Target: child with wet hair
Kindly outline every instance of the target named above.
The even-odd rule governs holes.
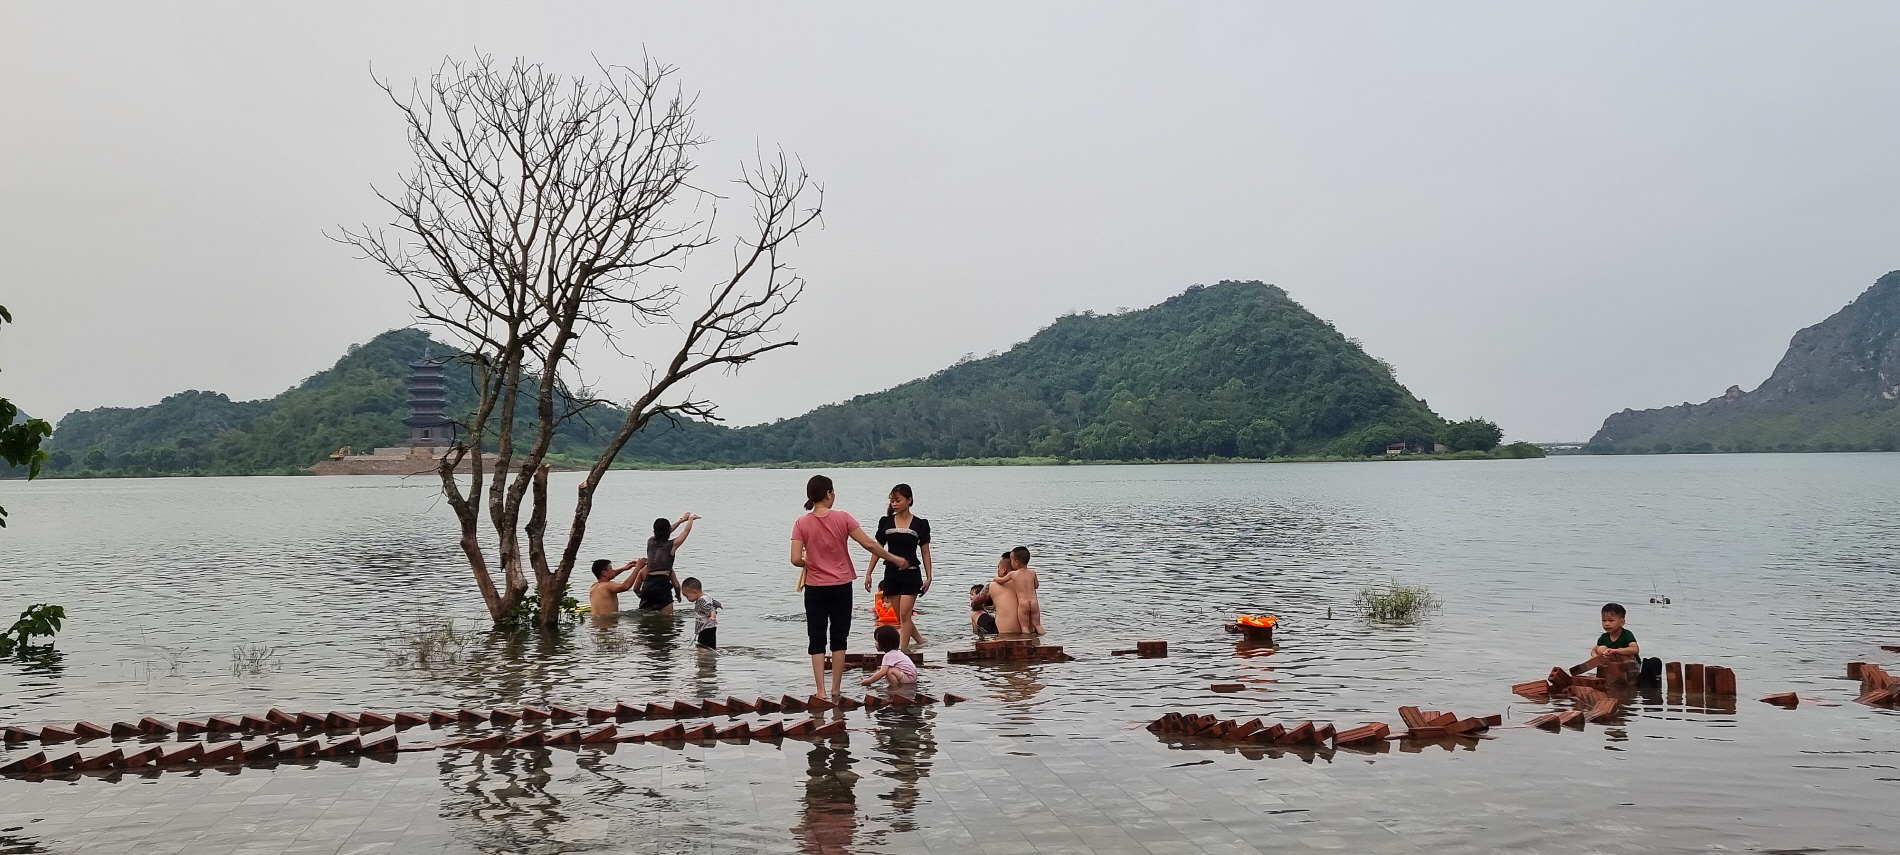
[[[915,663],[899,649],[900,639],[898,628],[892,625],[882,625],[875,628],[874,637],[877,648],[884,653],[880,666],[872,675],[861,681],[861,685],[869,686],[881,680],[885,681],[892,690],[904,689],[915,686],[918,680],[918,673]]]
[[[995,578],[991,579],[990,586],[1005,586],[1016,595],[1015,599],[1021,631],[1035,635],[1045,634],[1041,619],[1042,615],[1038,596],[1039,580],[1037,572],[1030,566],[1031,554],[1027,547],[1018,546],[1008,552],[1003,553]]]

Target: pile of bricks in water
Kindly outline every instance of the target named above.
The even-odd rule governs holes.
[[[1119,656],[1128,655],[1135,655],[1145,658],[1164,658],[1168,656],[1168,646],[1166,641],[1138,641],[1136,647],[1131,649],[1120,649],[1111,651],[1111,655]]]
[[[1392,738],[1422,740],[1472,736],[1501,723],[1501,715],[1461,718],[1454,714],[1420,710],[1416,707],[1400,707],[1400,714],[1407,727],[1406,732],[1394,738],[1388,724],[1376,722],[1341,731],[1331,724],[1306,721],[1289,727],[1282,724],[1266,724],[1257,718],[1245,721],[1219,719],[1214,716],[1170,712],[1151,722],[1146,728],[1153,733],[1261,745],[1325,745],[1330,742],[1334,747],[1349,747],[1380,743]]]
[[[709,723],[690,729],[678,723],[648,733],[623,733],[612,723],[587,731],[584,725],[649,719],[697,718],[754,713],[798,712],[936,704],[938,698],[922,694],[854,699],[793,698],[686,702],[663,704],[508,709],[405,712],[389,715],[373,712],[291,713],[274,709],[262,716],[215,717],[172,723],[153,717],[106,727],[83,721],[69,727],[50,725],[34,730],[7,726],[3,738],[8,746],[34,741],[47,745],[104,738],[145,740],[138,745],[89,755],[76,751],[52,758],[43,750],[0,766],[0,776],[48,776],[67,772],[257,764],[290,759],[392,755],[396,753],[459,748],[481,750],[551,746],[598,745],[625,742],[673,743],[819,737],[843,732],[844,721],[825,723],[812,719],[718,726]],[[440,742],[400,744],[397,736],[348,736],[325,743],[307,736],[314,732],[403,730],[419,726],[535,724],[577,722],[574,728],[555,730],[536,728],[513,734],[495,733]],[[248,734],[292,734],[293,739],[245,743]],[[153,744],[148,740],[174,736],[184,745]],[[967,699],[946,693],[942,702],[952,704]]]
[[[1855,699],[1860,703],[1871,705],[1890,705],[1900,700],[1900,681],[1875,664],[1858,662],[1848,664],[1848,675],[1850,679],[1859,678],[1861,685],[1861,695]]]
[[[1727,667],[1694,663],[1667,662],[1664,668],[1666,690],[1672,693],[1678,692],[1727,696],[1736,695],[1738,691],[1735,673]]]
[[[884,654],[880,653],[846,653],[844,661],[847,668],[860,668],[874,670],[882,665]],[[925,667],[925,656],[921,653],[906,651],[902,653],[911,660],[914,665],[920,668]],[[830,657],[825,657],[823,666],[829,669],[832,661]]]
[[[1008,639],[1004,640],[984,640],[976,642],[974,650],[946,652],[946,659],[952,663],[962,663],[982,661],[1047,661],[1062,662],[1071,661],[1074,657],[1067,655],[1061,646],[1036,645],[1033,639]]]

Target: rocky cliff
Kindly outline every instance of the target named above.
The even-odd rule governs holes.
[[[1847,451],[1900,449],[1900,270],[1885,275],[1857,299],[1821,323],[1798,331],[1772,375],[1752,392],[1732,385],[1725,394],[1701,403],[1638,411],[1628,409],[1608,417],[1589,445],[1589,450],[1602,453],[1648,453],[1730,451]]]

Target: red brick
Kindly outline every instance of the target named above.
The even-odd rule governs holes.
[[[607,724],[594,731],[583,734],[580,741],[584,744],[588,744],[617,741],[618,731],[616,724]]]
[[[1232,693],[1242,691],[1246,686],[1242,683],[1215,683],[1210,686],[1212,691],[1220,693]]]
[[[1317,741],[1317,731],[1311,720],[1299,724],[1292,728],[1287,730],[1274,741],[1280,744],[1309,744]]]
[[[694,728],[686,730],[682,738],[689,741],[704,741],[713,739],[715,736],[715,728],[710,724],[705,724]]]
[[[1560,716],[1557,714],[1546,714],[1530,719],[1527,723],[1528,726],[1554,731],[1558,730],[1561,726]]]
[[[1168,656],[1166,641],[1142,641],[1137,643],[1137,651],[1139,656],[1151,658],[1159,658]]]
[[[360,750],[364,754],[383,754],[394,753],[399,750],[398,738],[392,734],[382,738],[363,743]]]
[[[214,733],[234,733],[241,732],[244,728],[242,724],[238,719],[227,717],[214,717],[207,720],[207,729]]]
[[[1614,716],[1618,708],[1618,701],[1611,697],[1605,697],[1595,702],[1592,708],[1585,713],[1585,720],[1592,722]]]
[[[324,726],[328,729],[353,729],[357,727],[357,717],[336,711],[331,711],[325,718]]]
[[[867,710],[875,710],[887,705],[887,702],[881,697],[874,695],[867,695],[863,704]]]
[[[1275,723],[1253,734],[1253,742],[1261,744],[1269,744],[1276,743],[1286,732],[1285,725]]]
[[[291,758],[314,757],[320,749],[320,745],[317,740],[312,739],[281,746],[278,757]]]
[[[272,708],[263,716],[266,720],[281,727],[292,728],[297,726],[297,717],[278,708]]]
[[[946,705],[951,705],[969,700],[967,698],[954,694],[946,693],[943,697],[943,703]]]
[[[1794,708],[1798,706],[1799,699],[1796,693],[1792,692],[1787,692],[1766,696],[1760,699],[1762,702],[1772,704],[1786,708]]]
[[[155,763],[162,754],[164,749],[160,746],[153,745],[142,747],[127,751],[123,756],[123,763],[126,768],[138,768]]]
[[[804,703],[805,707],[811,710],[815,710],[820,711],[832,709],[836,706],[833,702],[826,698],[814,694],[807,698]]]
[[[1264,727],[1264,723],[1257,717],[1246,722],[1237,724],[1227,729],[1222,735],[1222,739],[1230,741],[1237,741],[1248,739],[1251,735]]]
[[[1723,695],[1737,695],[1737,684],[1734,672],[1726,667],[1720,667],[1715,676],[1713,692]]]
[[[243,761],[247,763],[259,763],[275,759],[279,752],[279,746],[276,742],[266,740],[244,750],[243,755]]]
[[[1460,720],[1455,714],[1447,712],[1441,712],[1431,716],[1427,723],[1427,727],[1449,728]]]
[[[1402,706],[1398,710],[1402,720],[1409,729],[1416,729],[1427,726],[1429,720],[1417,706]]]
[[[726,707],[731,711],[731,714],[746,714],[758,711],[758,704],[729,696],[725,703]]]
[[[751,733],[751,738],[769,740],[782,738],[785,733],[785,726],[780,722],[774,721],[754,728]]]
[[[82,758],[77,765],[77,769],[91,771],[103,770],[123,767],[124,763],[122,749],[113,749],[93,756]]]
[[[176,766],[195,762],[204,754],[204,746],[196,742],[192,742],[174,750],[162,752],[156,761],[158,766]]]
[[[78,739],[79,735],[71,729],[49,725],[42,727],[39,735],[40,741],[44,743],[56,743]]]
[[[376,712],[365,711],[358,715],[358,727],[372,730],[392,726],[395,722],[394,718]]]
[[[784,735],[796,737],[809,735],[817,724],[816,720],[808,718],[800,721],[785,725],[783,731]]]
[[[239,740],[232,740],[213,744],[207,747],[199,762],[206,764],[221,763],[237,763],[243,760],[243,743]]]
[[[1561,667],[1552,667],[1547,679],[1553,693],[1567,688],[1573,683],[1573,675]]]
[[[276,724],[265,718],[246,714],[240,717],[239,721],[245,730],[251,731],[268,732],[277,729]]]
[[[481,737],[462,741],[457,747],[474,750],[493,750],[502,748],[504,744],[504,737],[500,734],[491,734]]]
[[[863,706],[862,702],[850,696],[841,696],[835,700],[838,709],[849,711],[857,709]]]
[[[596,722],[618,718],[618,705],[614,706],[591,706],[587,708],[586,714],[589,721]]]
[[[1862,679],[1863,669],[1866,663],[1860,662],[1849,662],[1846,666],[1846,677],[1849,679],[1858,680]]]
[[[122,722],[115,722],[110,728],[110,735],[117,739],[127,739],[143,735],[144,731],[138,724]]]
[[[1485,716],[1480,717],[1486,728],[1497,727],[1501,726],[1502,722],[1502,714],[1490,714]]]
[[[432,728],[437,728],[457,721],[458,717],[455,713],[447,711],[436,710],[429,713],[429,723]]]
[[[62,756],[50,759],[35,772],[39,774],[53,774],[77,770],[79,762],[82,758],[80,752],[74,751]]]
[[[739,722],[729,727],[716,731],[715,738],[722,740],[741,740],[750,738],[750,726],[745,722]]]
[[[1573,710],[1569,710],[1558,714],[1558,720],[1561,725],[1581,728],[1584,723],[1584,715],[1581,711]]]
[[[506,746],[510,748],[535,747],[543,744],[546,736],[545,731],[538,729],[532,729],[506,740]]]
[[[347,756],[359,754],[361,750],[361,740],[355,736],[327,744],[318,752],[318,756],[329,757]]]
[[[561,705],[555,705],[550,708],[552,721],[561,722],[583,719],[587,717],[585,709],[578,709]],[[625,707],[625,703],[618,706]]]
[[[731,714],[731,709],[724,703],[720,701],[709,699],[701,701],[701,706],[705,715],[709,717],[725,715]]]
[[[783,711],[789,713],[803,712],[806,708],[804,701],[789,695],[784,695],[780,701],[780,706]]]
[[[1695,693],[1701,693],[1706,691],[1706,671],[1704,665],[1697,663],[1690,663],[1684,665],[1684,687],[1686,692]]]
[[[1666,687],[1668,691],[1678,692],[1683,690],[1683,670],[1682,663],[1673,661],[1665,664]]]
[[[488,719],[495,725],[509,725],[521,720],[522,715],[518,712],[496,708],[492,710]]]
[[[1461,720],[1455,720],[1451,723],[1443,726],[1446,732],[1454,735],[1458,735],[1483,731],[1485,727],[1480,719],[1474,717]]]
[[[17,726],[9,726],[4,729],[4,743],[13,744],[37,739],[39,734]]]
[[[399,729],[406,729],[411,727],[429,724],[429,718],[421,714],[408,712],[399,712],[394,717],[393,722],[395,727]]]
[[[552,713],[548,710],[529,706],[524,706],[521,711],[521,716],[524,721],[531,722],[539,722],[546,721],[552,717]]]
[[[1389,734],[1389,726],[1383,723],[1373,723],[1334,734],[1334,745],[1345,745],[1356,744],[1386,739]]]
[[[686,733],[686,729],[682,724],[676,723],[665,728],[650,733],[645,736],[648,741],[675,741],[683,739]]]
[[[836,720],[816,727],[811,731],[811,735],[816,736],[825,736],[836,735],[844,733],[846,729],[846,723],[842,720]]]

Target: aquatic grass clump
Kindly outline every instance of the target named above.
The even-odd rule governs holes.
[[[1442,608],[1442,602],[1436,594],[1422,586],[1401,585],[1394,582],[1383,586],[1368,585],[1360,590],[1354,600],[1355,606],[1367,620],[1401,623],[1415,622],[1427,614]]]
[[[438,621],[424,620],[415,622],[401,631],[396,645],[385,647],[386,662],[393,667],[413,667],[426,670],[439,667],[459,665],[466,649],[476,641],[471,633],[456,630],[453,618]]]
[[[261,676],[271,670],[282,670],[278,652],[275,647],[261,644],[254,644],[246,646],[235,646],[232,651],[232,677],[250,676]]]

